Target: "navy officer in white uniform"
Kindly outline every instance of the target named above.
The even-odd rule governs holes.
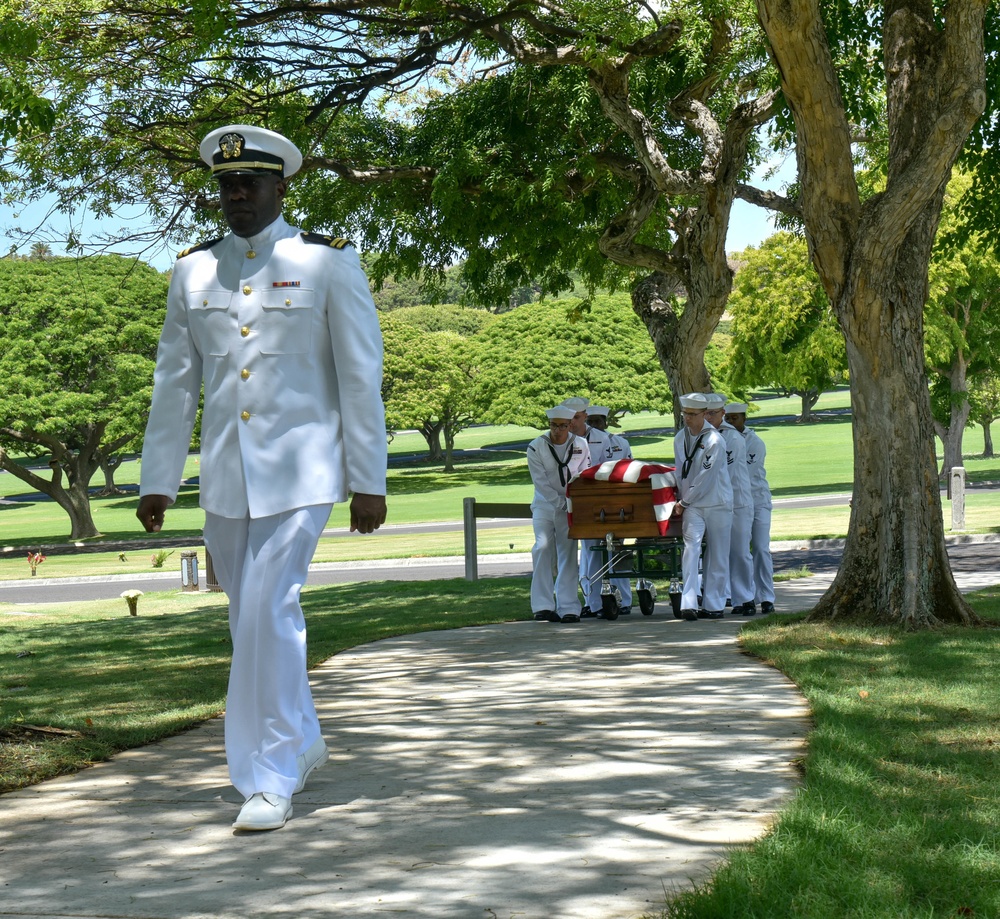
[[[226,751],[231,781],[245,799],[234,826],[242,830],[270,830],[283,826],[292,813],[291,798],[328,756],[307,679],[305,622],[298,598],[315,548],[333,507],[351,494],[350,530],[368,534],[384,523],[387,447],[381,396],[382,342],[375,308],[356,252],[346,241],[305,233],[286,224],[281,212],[288,179],[300,169],[302,155],[286,137],[254,126],[232,125],[212,131],[201,144],[200,154],[218,180],[221,209],[231,233],[183,252],[174,266],[156,364],[152,402],[144,442],[138,518],[148,532],[157,532],[176,497],[204,384],[200,502],[206,514],[204,536],[220,584],[228,596],[233,655],[225,716]]]

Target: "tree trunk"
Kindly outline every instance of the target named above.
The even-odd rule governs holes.
[[[726,256],[725,243],[733,203],[746,165],[750,136],[774,113],[777,95],[769,92],[737,106],[723,129],[697,92],[681,93],[669,103],[701,145],[703,158],[699,169],[685,172],[673,169],[661,149],[653,125],[633,107],[629,92],[629,62],[621,61],[596,65],[589,78],[605,115],[629,138],[642,169],[632,201],[609,223],[598,244],[602,255],[618,263],[653,272],[635,284],[632,291],[633,309],[646,326],[673,394],[675,425],[680,425],[679,396],[685,392],[711,390],[711,380],[704,363],[704,355],[724,311],[732,285],[733,273]],[[669,253],[640,242],[643,229],[666,195],[673,206],[664,214],[675,237]],[[675,294],[683,286],[686,299],[683,310],[678,313]],[[712,25],[724,30],[722,19]],[[684,197],[692,203],[681,206]]]
[[[105,485],[98,494],[102,497],[108,497],[122,495],[127,493],[115,485],[114,478],[116,469],[122,464],[122,459],[119,455],[110,456],[106,456],[102,451],[101,456],[100,467],[104,476]]]
[[[943,431],[941,438],[943,447],[943,458],[940,473],[941,478],[948,478],[952,467],[963,465],[963,444],[965,428],[967,424],[970,409],[968,399],[961,399],[960,404],[952,404],[951,408],[949,424]]]
[[[70,519],[71,525],[70,539],[83,539],[96,537],[101,535],[93,520],[89,498],[89,476],[74,473],[72,484],[67,489],[63,484],[64,469],[54,458],[49,464],[52,474],[52,479],[46,479],[34,473],[12,460],[4,450],[0,449],[0,466],[33,488],[49,497],[65,510]]]
[[[134,434],[122,436],[101,446],[107,424],[102,422],[81,427],[73,440],[82,444],[79,450],[71,449],[64,443],[39,432],[32,433],[5,431],[8,436],[14,437],[35,449],[42,447],[52,452],[49,466],[52,471],[51,479],[46,479],[15,463],[4,450],[0,447],[0,467],[10,472],[37,490],[47,495],[66,511],[71,523],[70,539],[85,539],[101,536],[92,517],[89,492],[90,483],[104,456],[114,454],[134,438]],[[64,473],[69,487],[63,485]]]
[[[428,446],[428,451],[427,460],[430,462],[439,462],[443,460],[444,456],[440,442],[442,426],[441,422],[424,421],[420,428],[420,432]]]
[[[983,458],[994,458],[994,451],[992,439],[991,428],[992,419],[984,419],[982,424],[984,440]]]
[[[758,0],[758,10],[781,74],[782,87],[795,119],[802,206],[811,255],[845,334],[852,390],[855,484],[848,538],[836,580],[812,613],[814,618],[839,618],[922,628],[940,621],[970,623],[978,620],[955,586],[947,558],[923,348],[923,307],[927,292],[927,269],[945,187],[959,149],[985,106],[985,56],[982,36],[986,0],[952,0],[942,23],[934,22],[934,7],[925,0],[898,0],[884,6],[883,41],[889,135],[888,174],[885,191],[862,206],[854,173],[850,131],[817,0]]]
[[[102,536],[93,519],[89,493],[89,479],[85,481],[78,479],[67,489],[62,489],[53,497],[67,513],[71,522],[71,528],[70,539],[79,540]]]
[[[798,423],[811,423],[813,420],[812,409],[818,401],[821,394],[817,389],[799,392],[800,399],[801,411]]]
[[[53,496],[71,518],[71,539],[86,539],[102,535],[97,528],[92,516],[89,491],[90,482],[101,464],[102,453],[100,446],[106,426],[102,423],[87,427],[83,445],[78,451],[64,450],[51,462],[50,467],[56,462],[66,470],[70,487]]]
[[[935,423],[935,429],[942,442],[943,456],[940,477],[948,480],[950,497],[950,472],[953,466],[962,466],[964,432],[971,413],[971,404],[969,399],[967,379],[969,357],[961,346],[955,348],[951,363],[946,369],[937,368],[938,372],[948,380],[949,408],[949,417],[947,426]],[[964,315],[961,326],[964,340],[969,327],[970,311],[967,303],[960,307]],[[959,321],[959,317],[953,314],[953,318]]]
[[[833,584],[812,613],[812,617],[858,620],[920,628],[942,621],[969,624],[977,619],[955,585],[945,547],[944,528],[933,436],[933,421],[923,359],[922,321],[925,286],[906,257],[879,265],[870,261],[853,274],[838,306],[849,330],[847,351],[852,387],[855,482],[848,536],[841,565]],[[923,227],[927,253],[933,237],[930,213]],[[901,248],[914,252],[918,247],[912,235]]]
[[[454,472],[453,455],[456,432],[451,425],[446,424],[444,427],[444,439],[445,443],[444,452],[444,472]]]
[[[692,341],[693,322],[685,323],[683,327],[675,306],[674,294],[677,286],[675,282],[662,273],[656,272],[634,284],[632,292],[633,310],[646,326],[654,347],[658,361],[667,378],[673,398],[674,426],[679,429],[680,421],[679,396],[687,392],[711,390],[711,380],[704,363],[704,346],[699,347],[696,341]],[[692,308],[691,317],[696,312]]]

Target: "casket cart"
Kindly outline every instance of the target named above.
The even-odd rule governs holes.
[[[621,593],[613,583],[614,578],[636,578],[635,591],[641,613],[647,617],[653,614],[657,593],[654,581],[667,582],[674,618],[681,618],[681,607],[683,539],[680,519],[671,517],[666,525],[658,520],[654,497],[655,492],[649,480],[633,482],[603,480],[593,476],[593,469],[584,474],[570,481],[567,492],[571,506],[569,537],[576,539],[600,540],[590,551],[601,553],[601,568],[590,578],[580,579],[586,596],[592,578],[601,577],[602,617],[617,620],[621,605]]]

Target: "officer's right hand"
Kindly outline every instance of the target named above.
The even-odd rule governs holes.
[[[140,498],[136,515],[146,532],[159,532],[163,526],[165,511],[171,502],[167,496],[155,494],[147,494]]]

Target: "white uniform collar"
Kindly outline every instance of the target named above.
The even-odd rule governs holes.
[[[248,251],[261,251],[278,240],[294,235],[296,231],[285,221],[283,215],[279,213],[276,219],[259,233],[249,237],[240,237],[231,232],[230,236],[233,246],[241,253]]]

